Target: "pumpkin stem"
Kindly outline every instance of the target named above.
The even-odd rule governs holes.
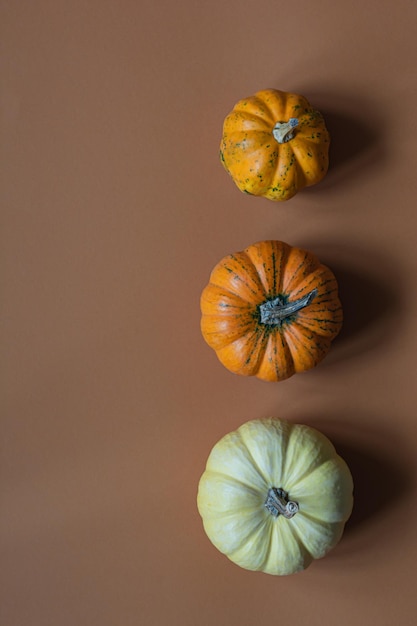
[[[279,296],[272,300],[267,301],[263,304],[259,306],[260,318],[261,323],[269,325],[280,325],[284,319],[293,315],[303,308],[309,305],[317,295],[318,291],[316,288],[305,296],[297,300],[285,303],[283,302],[282,297]]]
[[[297,502],[290,500],[287,492],[281,488],[273,487],[269,489],[267,498],[264,505],[274,518],[282,514],[285,518],[290,519],[299,511],[299,506]]]
[[[286,122],[277,122],[272,131],[274,137],[278,143],[285,143],[293,139],[294,135],[294,130],[298,125],[299,122],[297,118],[291,118]]]

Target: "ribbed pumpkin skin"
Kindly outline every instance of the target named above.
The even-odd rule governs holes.
[[[289,575],[305,569],[316,559],[322,558],[339,542],[353,506],[353,481],[348,467],[325,436],[311,427],[293,424],[276,418],[249,421],[236,431],[226,435],[212,449],[198,487],[197,503],[206,533],[213,544],[232,561],[243,568],[275,575]],[[283,488],[300,508],[290,520],[281,515],[274,517],[264,505],[271,487]]]
[[[255,95],[238,102],[224,121],[220,155],[223,165],[241,191],[257,196],[262,196],[274,201],[284,201],[289,199],[305,186],[313,185],[321,181],[327,172],[329,163],[328,156],[330,137],[321,114],[302,96],[272,89],[258,91]],[[286,122],[292,118],[298,120],[298,125],[294,131],[294,137],[285,143],[280,143],[275,139],[272,131],[277,122]]]
[[[201,296],[201,330],[205,340],[215,351],[222,364],[233,373],[246,376],[255,376],[266,381],[281,381],[315,366],[326,356],[333,340],[341,329],[343,317],[336,279],[330,269],[323,265],[314,254],[278,241],[264,241],[253,244],[242,251],[223,258],[212,271],[209,283],[204,289]],[[316,290],[312,302],[276,326],[260,321],[260,306],[279,297],[285,302],[291,303],[299,300]]]

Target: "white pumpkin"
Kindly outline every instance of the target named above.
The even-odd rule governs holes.
[[[350,471],[331,443],[323,434],[308,426],[295,424],[279,419],[270,418],[247,422],[236,431],[228,434],[217,443],[210,453],[205,471],[200,479],[197,502],[206,533],[213,544],[232,561],[245,569],[256,570],[275,575],[288,575],[305,569],[313,560],[324,557],[341,539],[345,524],[351,513],[353,504],[353,483]]]

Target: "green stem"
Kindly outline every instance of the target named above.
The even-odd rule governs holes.
[[[274,300],[270,300],[259,306],[260,318],[261,323],[268,325],[280,325],[284,319],[293,315],[303,308],[309,305],[317,295],[318,290],[315,288],[305,296],[297,300],[285,303],[283,303],[281,297],[277,296]]]

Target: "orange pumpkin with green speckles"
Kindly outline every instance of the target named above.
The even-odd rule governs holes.
[[[224,257],[211,272],[209,283],[204,289],[201,296],[201,328],[203,336],[210,347],[214,349],[220,362],[233,373],[248,376],[255,376],[266,381],[281,381],[297,373],[312,369],[326,356],[333,340],[341,329],[343,316],[336,278],[330,269],[321,263],[314,254],[278,241],[264,241],[253,244],[243,251]]]
[[[262,196],[274,201],[284,201],[289,199],[304,187],[314,185],[323,179],[328,169],[328,155],[330,139],[322,114],[313,108],[303,96],[268,88],[238,102],[224,122],[220,153],[222,163],[240,190],[251,195]]]

